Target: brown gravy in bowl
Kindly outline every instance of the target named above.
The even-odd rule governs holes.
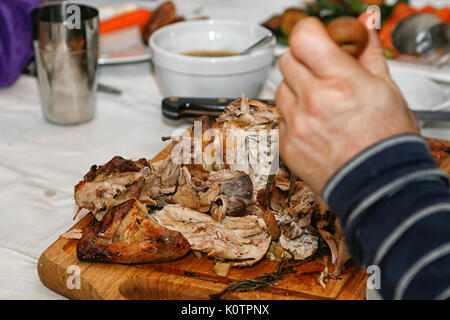
[[[222,57],[235,56],[240,54],[237,52],[226,50],[201,50],[199,51],[195,51],[183,52],[183,54],[189,56],[208,57]]]

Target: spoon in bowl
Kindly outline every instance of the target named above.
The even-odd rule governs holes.
[[[394,29],[392,36],[392,41],[397,50],[404,54],[416,57],[423,62],[439,67],[443,66],[449,62],[450,58],[450,47],[449,43],[450,37],[450,23],[444,23],[438,18],[431,14],[418,13],[407,17],[400,21]]]
[[[262,38],[252,45],[246,49],[242,51],[239,55],[246,55],[250,53],[257,48],[261,47],[267,44],[268,43],[272,42],[275,38],[272,32]]]

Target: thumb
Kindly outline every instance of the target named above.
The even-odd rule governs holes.
[[[375,76],[391,81],[390,75],[383,49],[381,42],[375,29],[369,27],[371,20],[375,18],[375,13],[368,12],[366,11],[359,16],[359,20],[367,29],[369,37],[367,46],[363,53],[359,56],[359,61],[362,66]]]
[[[345,52],[332,40],[323,24],[319,19],[312,17],[306,17],[296,24],[291,34],[289,41],[291,55],[304,65],[316,76],[324,78],[337,77],[341,76],[345,74],[354,75],[355,70],[359,70],[365,72],[354,58]]]

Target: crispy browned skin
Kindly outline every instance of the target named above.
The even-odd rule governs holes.
[[[450,175],[450,142],[445,140],[430,138],[426,138],[427,142],[428,142],[430,147],[430,151],[439,166],[439,168],[445,172]]]
[[[123,192],[129,187],[138,184],[144,180],[143,168],[147,168],[149,173],[150,168],[147,160],[142,158],[136,161],[131,160],[127,160],[117,155],[107,163],[101,166],[93,165],[80,182],[74,187],[74,196],[76,204],[81,208],[84,208],[95,213],[104,208],[107,200],[112,198]],[[139,199],[138,194],[135,198]]]
[[[103,179],[110,177],[118,173],[131,172],[139,172],[143,167],[148,166],[147,160],[143,158],[136,161],[130,160],[125,159],[119,156],[115,156],[107,163],[99,167],[96,165],[91,166],[90,170],[84,177],[84,181],[91,181]]]
[[[90,223],[83,232],[83,237],[77,242],[77,256],[81,261],[119,263],[128,264],[169,261],[177,259],[185,255],[190,249],[190,245],[182,234],[168,229],[159,225],[151,220],[147,216],[147,210],[137,200],[133,199],[109,209],[108,212],[101,222],[92,219]]]
[[[435,158],[439,165],[443,159],[444,160],[449,157],[450,157],[450,142],[448,141],[438,139],[426,138],[426,140],[430,147],[430,151],[431,153]]]

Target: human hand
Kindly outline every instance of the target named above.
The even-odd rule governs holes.
[[[317,18],[305,18],[296,25],[290,38],[290,50],[280,57],[279,65],[284,78],[275,95],[276,103],[282,114],[280,126],[280,155],[293,173],[308,183],[315,192],[320,193],[328,180],[342,166],[363,150],[381,140],[398,134],[419,132],[417,122],[408,107],[398,88],[391,79],[379,40],[375,30],[369,30],[369,42],[364,52],[356,59],[344,52],[331,39],[322,23]]]

